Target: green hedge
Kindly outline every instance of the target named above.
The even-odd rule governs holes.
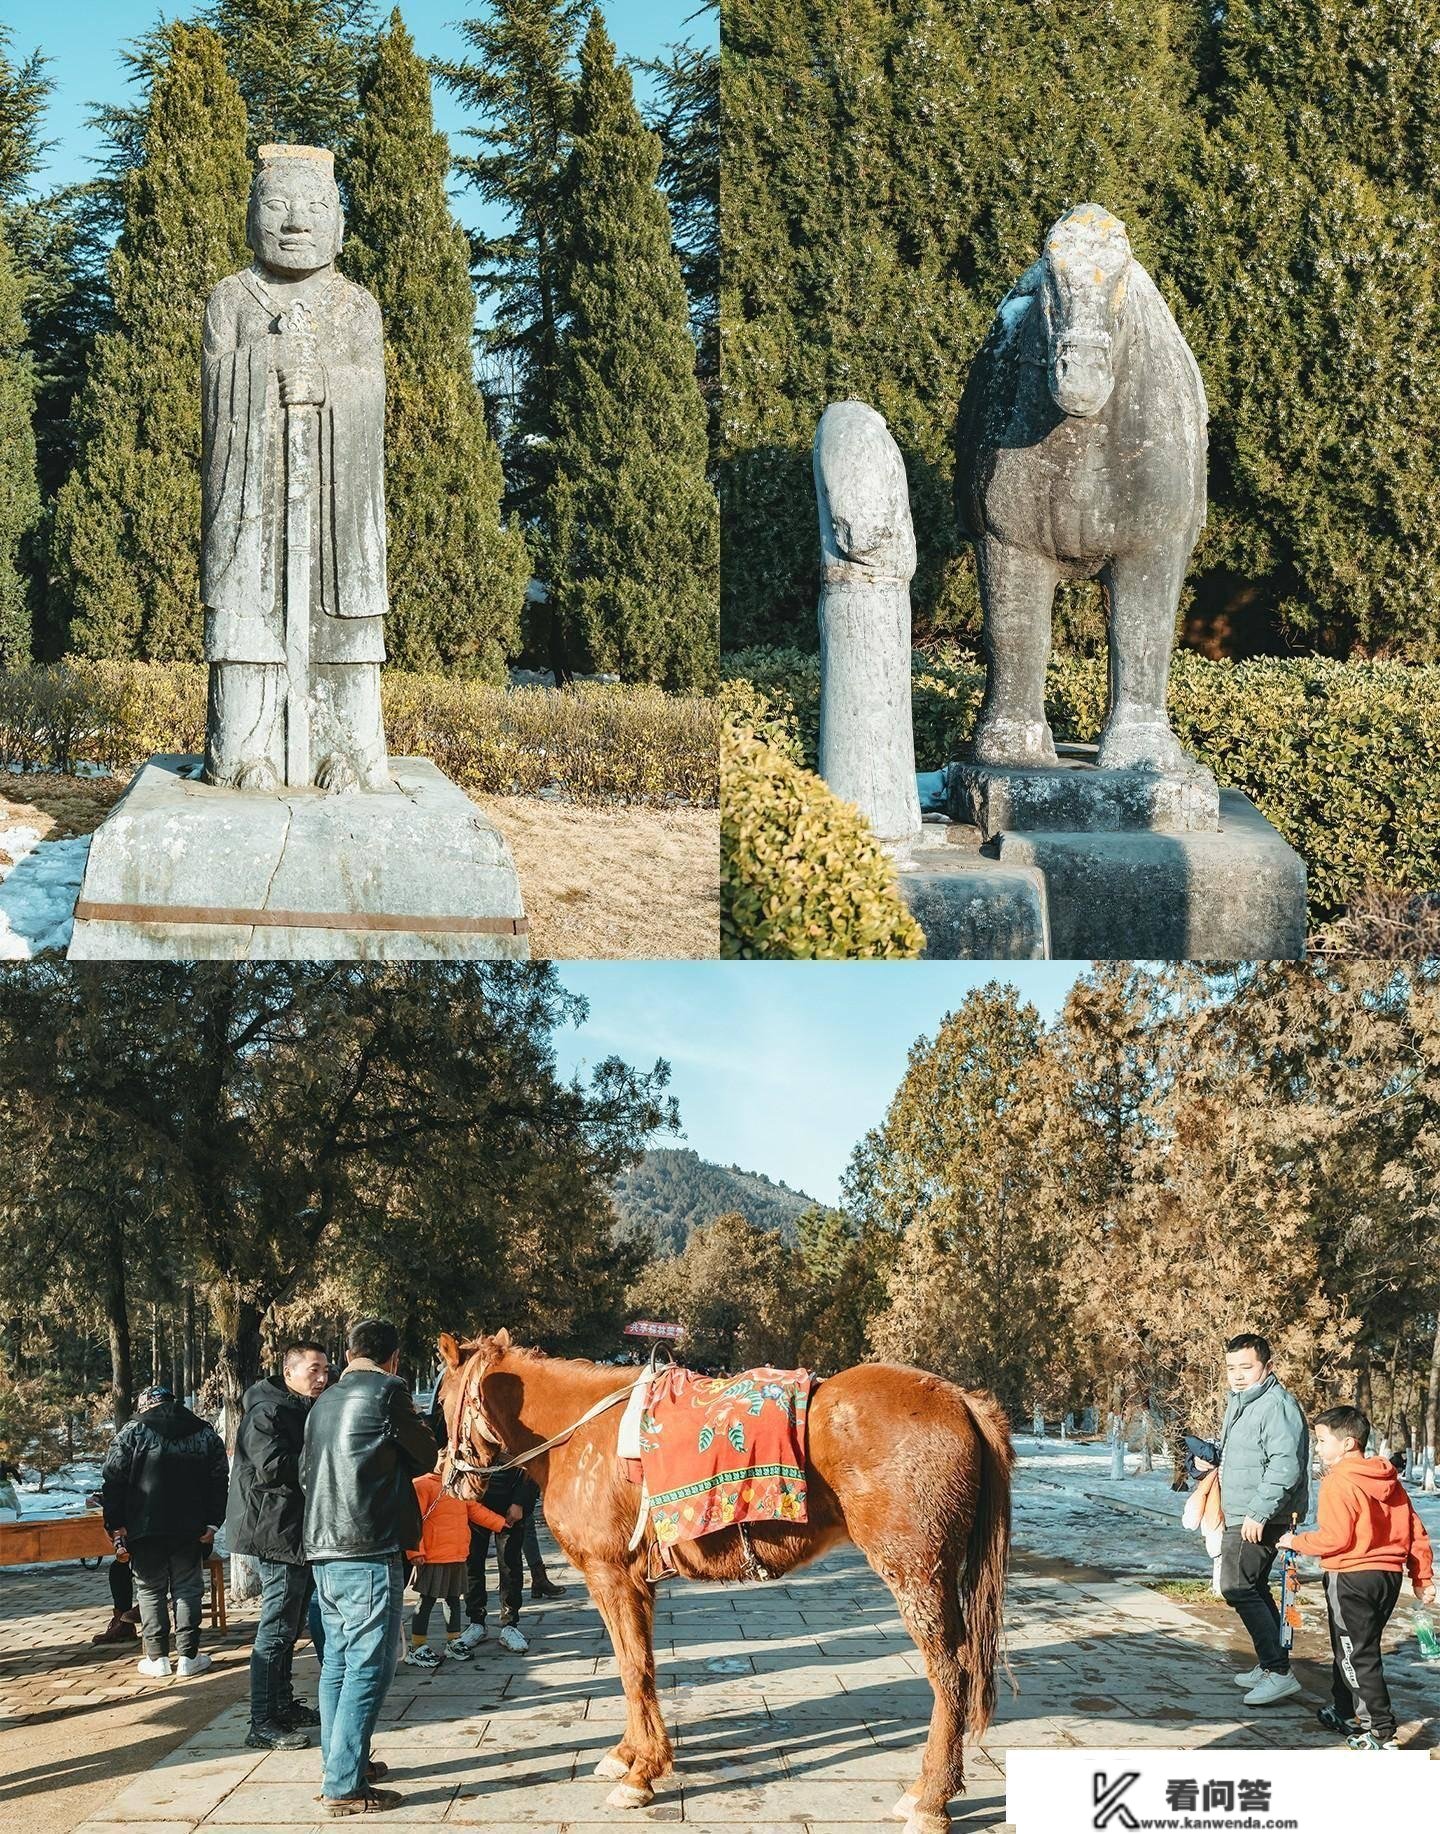
[[[728,959],[901,959],[919,956],[925,936],[899,896],[892,864],[856,810],[834,796],[820,778],[801,767],[785,708],[742,684],[729,684],[721,691],[727,714],[722,735],[722,855],[721,956]]]
[[[1186,747],[1212,769],[1223,786],[1244,790],[1308,864],[1311,925],[1334,920],[1367,887],[1420,892],[1440,887],[1440,667],[1306,658],[1221,662],[1178,651],[1172,664],[1170,701],[1174,727]],[[983,665],[971,655],[914,654],[914,713],[918,769],[934,769],[957,755],[973,728],[984,685]],[[804,760],[813,767],[818,743],[819,657],[792,649],[752,649],[727,655],[725,670],[792,711]],[[1106,713],[1105,659],[1055,656],[1048,671],[1047,708],[1057,740],[1094,741]]]
[[[393,756],[427,755],[467,790],[496,794],[534,794],[551,787],[578,801],[714,805],[718,798],[719,714],[713,699],[671,695],[651,687],[587,684],[560,692],[536,688],[505,690],[484,684],[386,670],[382,681],[388,743]],[[0,764],[73,770],[81,762],[127,772],[154,752],[201,752],[205,743],[206,670],[203,665],[71,660],[59,665],[0,673]]]

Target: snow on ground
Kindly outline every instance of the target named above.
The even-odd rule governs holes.
[[[0,828],[0,960],[27,960],[46,949],[65,949],[72,932],[74,905],[79,894],[90,843],[88,836],[49,841],[42,840],[37,830],[24,824]]]
[[[1017,1434],[1014,1527],[1015,1545],[1033,1554],[1117,1572],[1173,1578],[1209,1579],[1211,1567],[1201,1536],[1183,1529],[1184,1496],[1171,1491],[1168,1461],[1157,1456],[1155,1470],[1143,1474],[1139,1453],[1127,1453],[1125,1480],[1111,1479],[1109,1443],[1045,1440]],[[1440,1542],[1440,1494],[1425,1495],[1413,1481],[1408,1492],[1433,1541]],[[1311,1479],[1311,1526],[1319,1480]],[[1301,1569],[1318,1571],[1318,1563],[1305,1561]]]

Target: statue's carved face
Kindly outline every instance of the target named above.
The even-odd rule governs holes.
[[[339,250],[344,230],[338,191],[331,174],[318,162],[302,158],[276,162],[259,173],[252,189],[248,227],[248,243],[260,263],[269,270],[291,276],[303,276],[331,265]]]
[[[1089,417],[1101,412],[1114,387],[1113,359],[1132,258],[1124,225],[1098,206],[1086,205],[1072,210],[1054,226],[1046,240],[1042,307],[1049,359],[1049,389],[1054,402],[1066,416]]]

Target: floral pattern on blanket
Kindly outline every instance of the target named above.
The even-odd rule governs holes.
[[[764,1521],[804,1522],[807,1518],[805,1451],[808,1405],[814,1379],[808,1370],[778,1370],[765,1366],[731,1377],[707,1378],[676,1368],[664,1371],[651,1386],[641,1425],[641,1454],[652,1528],[661,1546],[704,1535],[737,1523]]]

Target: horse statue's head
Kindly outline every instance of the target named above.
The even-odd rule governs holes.
[[[1068,210],[1048,232],[1043,253],[1040,292],[1042,320],[1047,347],[1049,392],[1056,406],[1067,416],[1089,418],[1102,411],[1113,390],[1115,352],[1133,258],[1125,225],[1102,207],[1087,202]]]
[[[437,1390],[447,1430],[441,1471],[446,1488],[462,1498],[474,1501],[483,1496],[488,1468],[504,1453],[504,1446],[484,1407],[485,1378],[512,1348],[508,1331],[502,1327],[497,1333],[460,1342],[447,1332],[437,1338],[442,1370]]]

